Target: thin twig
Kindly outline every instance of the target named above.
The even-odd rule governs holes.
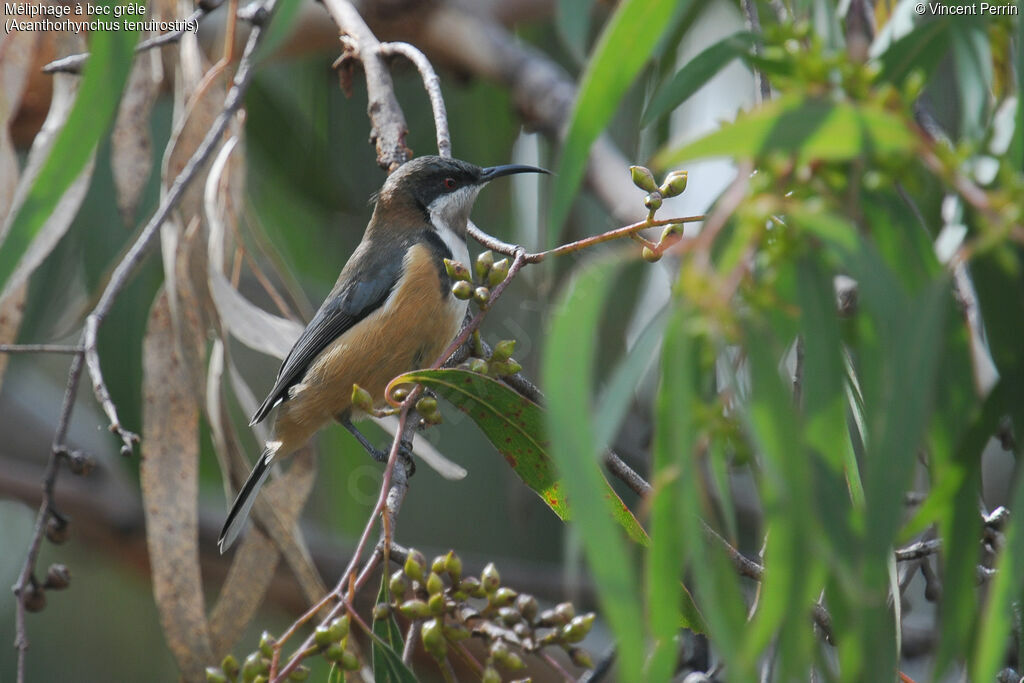
[[[626,463],[613,451],[609,450],[604,457],[604,463],[609,472],[622,481],[635,493],[642,497],[647,497],[651,491],[651,485],[641,476]]]
[[[149,38],[139,43],[135,49],[135,53],[139,53],[176,42],[188,31],[196,31],[200,22],[209,14],[220,6],[224,0],[205,0],[186,18],[178,21],[182,22],[183,28]],[[44,73],[63,73],[80,74],[91,53],[86,52],[70,55],[63,58],[51,61],[41,68]]]
[[[155,238],[162,224],[181,200],[185,190],[211,155],[217,143],[241,104],[252,77],[254,67],[252,57],[263,38],[266,25],[273,13],[277,0],[265,0],[249,16],[253,27],[231,88],[226,96],[223,108],[200,145],[176,178],[160,206],[131,247],[116,267],[96,306],[86,319],[81,339],[81,350],[75,354],[70,369],[60,417],[43,482],[43,493],[32,538],[18,580],[12,589],[17,597],[15,645],[18,651],[18,683],[24,682],[24,657],[29,645],[25,625],[25,589],[32,580],[43,534],[50,518],[56,514],[53,499],[61,455],[67,452],[66,439],[74,404],[83,369],[88,369],[96,396],[110,420],[110,427],[122,440],[122,450],[130,453],[137,436],[122,427],[102,374],[96,347],[98,329],[119,295],[156,242]]]
[[[914,543],[895,551],[895,559],[900,562],[920,559],[936,553],[941,549],[942,544],[940,539],[931,539]]]
[[[402,654],[401,657],[403,662],[408,665],[411,661],[412,656],[420,634],[420,623],[415,621],[411,623],[407,632]]]
[[[452,155],[451,148],[452,146],[445,104],[441,91],[440,80],[428,59],[417,47],[405,42],[380,43],[378,50],[381,55],[401,55],[405,57],[415,65],[419,72],[430,101],[435,124],[438,152],[439,156],[449,159]]]
[[[42,353],[65,354],[80,354],[84,351],[83,347],[75,345],[41,344],[0,344],[0,353]]]

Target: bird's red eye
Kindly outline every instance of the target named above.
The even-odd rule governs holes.
[[[455,188],[457,184],[454,178],[449,177],[445,178],[443,182],[446,189],[451,190]]]

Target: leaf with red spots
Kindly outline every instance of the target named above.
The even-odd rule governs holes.
[[[548,453],[544,410],[505,385],[487,376],[459,369],[441,369],[410,372],[395,380],[394,384],[415,382],[426,386],[471,417],[520,478],[564,521],[569,519],[570,512],[563,486],[557,477],[555,466]],[[605,494],[612,515],[634,541],[645,545],[649,542],[646,532],[609,484],[605,481]]]

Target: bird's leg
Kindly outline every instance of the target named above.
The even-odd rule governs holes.
[[[346,414],[337,416],[336,420],[350,432],[376,461],[384,463],[388,461],[389,452],[375,447],[363,433],[354,425],[349,416]],[[415,471],[415,464],[412,458],[412,445],[410,441],[403,439],[399,446],[399,454],[410,477]]]

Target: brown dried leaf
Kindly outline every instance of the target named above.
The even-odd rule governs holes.
[[[36,34],[29,32],[14,32],[0,37],[0,101],[0,225],[5,222],[8,211],[12,205],[19,178],[19,167],[16,153],[10,136],[9,125],[18,110],[28,78],[28,74],[37,46]],[[0,301],[0,344],[10,344],[16,341],[22,316],[27,286],[26,282]],[[9,357],[9,354],[0,354],[0,387]]]
[[[222,273],[210,272],[210,288],[221,322],[232,335],[248,347],[267,354],[281,360],[285,358],[303,330],[302,326],[295,322],[272,314],[254,305],[233,288]]]
[[[134,224],[136,210],[142,193],[149,178],[153,154],[149,120],[151,108],[159,91],[160,69],[160,57],[155,51],[148,51],[136,57],[125,93],[120,104],[112,135],[111,163],[119,210],[126,225]]]
[[[161,290],[151,311],[143,346],[143,435],[140,475],[155,599],[168,645],[186,680],[205,681],[205,667],[214,660],[205,613],[198,547],[198,491],[199,417],[197,399],[175,342],[167,295]]]
[[[0,301],[0,344],[10,344],[16,342],[22,318],[27,290],[27,283],[23,283],[20,287]],[[0,352],[0,387],[2,387],[3,378],[10,354]]]

